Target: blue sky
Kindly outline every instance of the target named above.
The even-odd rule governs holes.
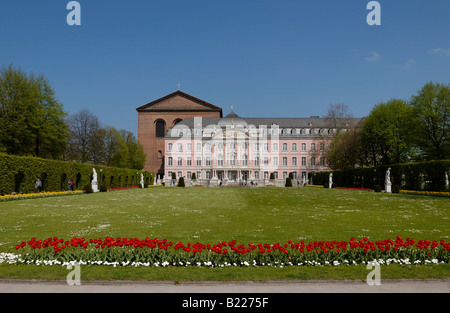
[[[66,22],[68,0],[0,0],[0,66],[14,65],[29,73],[43,74],[48,78],[65,110],[70,114],[88,107],[104,124],[137,132],[137,107],[175,91],[179,82],[183,91],[221,107],[228,113],[232,104],[237,114],[244,117],[306,117],[326,114],[329,104],[345,103],[356,118],[366,116],[375,104],[394,98],[408,99],[429,81],[449,84],[450,78],[450,0],[425,1],[421,0],[381,0],[381,26],[369,26],[366,21],[368,0],[321,0],[313,1],[291,0],[222,0],[158,0],[136,1],[79,0],[81,7],[81,26],[69,26]]]

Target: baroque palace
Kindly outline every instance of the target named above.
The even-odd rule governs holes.
[[[220,186],[235,185],[248,185],[259,186],[272,185],[283,186],[287,177],[292,177],[294,185],[301,185],[307,182],[310,172],[329,170],[327,162],[327,153],[332,140],[339,131],[355,127],[362,120],[358,118],[331,119],[314,116],[307,118],[246,118],[238,116],[231,106],[231,112],[224,117],[221,108],[179,90],[175,92],[137,108],[138,114],[138,140],[143,146],[147,157],[144,169],[156,173],[158,182],[173,186],[178,178],[183,177],[188,185]]]

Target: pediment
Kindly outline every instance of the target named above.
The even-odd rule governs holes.
[[[180,91],[177,91],[173,93],[161,98],[146,104],[136,109],[138,112],[155,111],[159,112],[170,111],[205,111],[222,112],[221,108],[202,100]]]

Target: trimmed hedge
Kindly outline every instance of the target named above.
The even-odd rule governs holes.
[[[371,167],[367,167],[352,169],[333,171],[333,184],[338,187],[365,188],[375,189],[375,186],[378,185],[385,189],[385,175],[388,168],[391,167],[391,181],[392,185],[405,190],[446,191],[445,171],[450,174],[450,160],[441,160],[439,161],[420,162],[396,164]],[[327,185],[330,171],[326,172],[317,172],[313,173],[313,180],[314,184],[319,184]]]
[[[94,168],[96,169],[98,182],[99,186],[104,185],[108,188],[125,187],[138,185],[140,180],[140,173],[144,173],[144,180],[147,185],[153,182],[153,173],[143,172],[139,171],[138,176],[136,176],[136,170],[89,164],[43,159],[32,157],[22,157],[0,153],[0,194],[23,193],[28,193],[35,192],[35,181],[39,178],[43,184],[43,191],[59,191],[68,190],[68,180],[74,180],[74,189],[82,189],[87,184],[91,182]]]

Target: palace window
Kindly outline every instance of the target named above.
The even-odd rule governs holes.
[[[306,143],[301,143],[301,151],[303,152],[307,151],[306,148]]]
[[[243,166],[247,166],[248,164],[248,156],[246,155],[244,155],[242,160],[242,164]]]
[[[320,157],[320,161],[318,162],[320,162],[320,166],[325,166],[325,157]]]
[[[292,151],[297,151],[297,143],[292,143]]]
[[[231,156],[230,154],[230,162],[229,160],[230,165],[236,165],[236,157],[233,153]]]
[[[301,162],[301,166],[306,167],[306,164],[307,160],[306,162],[306,157],[302,157]]]
[[[292,157],[292,166],[295,167],[297,166],[297,157]]]
[[[273,151],[278,151],[278,143],[273,143]]]

